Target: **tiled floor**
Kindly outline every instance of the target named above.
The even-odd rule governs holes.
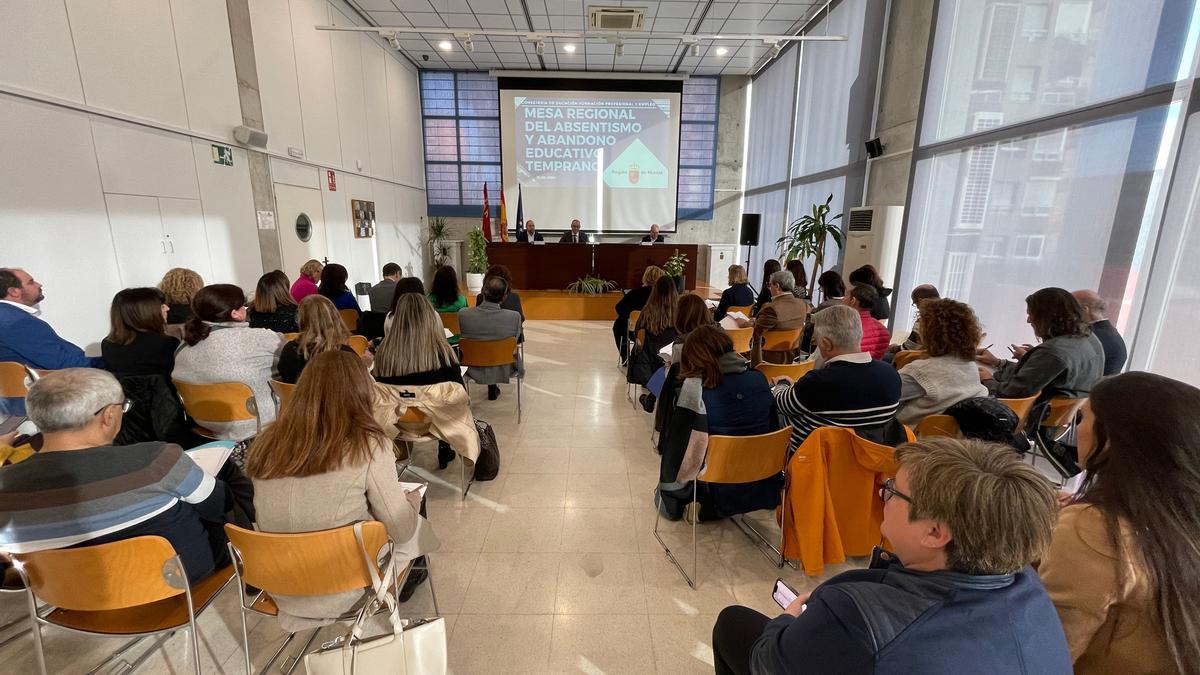
[[[698,589],[691,590],[665,556],[652,533],[655,517],[652,499],[659,463],[650,443],[652,417],[629,404],[607,322],[530,321],[526,323],[528,377],[522,390],[523,420],[517,425],[515,387],[506,385],[500,400],[488,403],[484,387],[472,386],[475,414],[493,425],[502,453],[502,470],[495,481],[474,484],[466,501],[460,500],[458,463],[438,472],[433,443],[419,445],[414,460],[421,478],[431,482],[427,513],[443,545],[430,559],[437,600],[448,625],[450,666],[453,673],[712,673],[711,630],[717,613],[728,604],[741,603],[771,614],[778,612],[769,594],[779,575],[802,591],[846,567],[831,567],[818,579],[790,569],[777,570],[732,523],[700,525]],[[203,672],[244,673],[236,592],[230,587],[200,619]],[[84,637],[49,628],[45,631],[50,672],[85,673],[121,644],[118,640]],[[139,673],[191,673],[190,641],[182,631],[153,648]],[[272,619],[251,619],[251,656],[256,669],[265,663],[284,638]],[[32,641],[27,635],[0,649],[2,672],[33,673]],[[690,567],[690,533],[685,523],[664,523],[666,538]],[[433,608],[427,586],[402,607],[407,616],[432,616]],[[0,625],[25,612],[23,595],[0,595]],[[755,522],[772,529],[766,514]],[[148,651],[140,644],[130,659]],[[287,652],[299,651],[299,638]]]

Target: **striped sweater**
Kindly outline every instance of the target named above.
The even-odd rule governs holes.
[[[900,377],[892,365],[872,359],[869,354],[861,352],[833,358],[822,368],[813,370],[789,387],[781,385],[773,389],[778,409],[793,427],[789,450],[795,450],[817,427],[828,426],[852,428],[862,436],[878,442],[887,442],[887,438],[875,433],[891,427],[899,402],[901,387]]]
[[[214,548],[220,558],[224,543],[210,545],[209,528],[221,529],[225,509],[225,484],[208,475],[176,445],[154,442],[123,446],[109,446],[68,451],[40,452],[20,463],[0,468],[0,551],[18,553],[114,541],[145,535],[157,535],[168,539],[182,559],[190,579],[194,581],[208,575],[215,567]]]

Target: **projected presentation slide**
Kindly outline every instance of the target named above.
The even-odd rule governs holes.
[[[663,92],[598,92],[529,90],[501,90],[501,120],[505,190],[513,200],[519,183],[524,198],[524,214],[545,230],[567,229],[571,220],[578,218],[586,231],[645,230],[654,222],[666,231],[674,231],[678,158],[680,94]]]

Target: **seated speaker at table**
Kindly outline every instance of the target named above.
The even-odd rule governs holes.
[[[517,242],[526,242],[543,241],[542,235],[536,231],[536,227],[534,221],[531,219],[526,221],[524,229],[517,228]]]
[[[641,242],[661,243],[665,243],[665,235],[660,234],[658,224],[652,224],[650,228],[650,233],[642,238]]]
[[[581,243],[585,244],[590,243],[588,233],[581,230],[581,222],[577,219],[573,219],[570,225],[570,231],[563,234],[558,243]]]

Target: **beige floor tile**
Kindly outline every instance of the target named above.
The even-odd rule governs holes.
[[[550,668],[557,671],[580,673],[604,673],[608,675],[649,673],[654,670],[654,658],[647,615],[595,616],[573,615],[558,615],[554,617],[550,657]]]
[[[629,480],[626,474],[573,474],[567,476],[564,506],[582,508],[631,508],[633,503],[630,497]]]
[[[569,473],[576,474],[622,474],[628,471],[625,455],[620,447],[614,446],[583,446],[570,448],[570,460]]]
[[[645,587],[642,576],[639,554],[599,553],[563,554],[560,570],[556,606],[556,614],[646,614]]]
[[[656,663],[656,672],[662,675],[711,675],[714,670],[711,637],[716,614],[692,616],[652,616],[649,622]]]
[[[427,503],[427,518],[441,543],[440,552],[479,552],[496,510],[483,505],[471,502],[463,503],[457,499],[446,503]]]
[[[485,553],[480,555],[462,609],[462,614],[550,614],[554,612],[560,555],[552,553]]]
[[[563,550],[563,529],[564,509],[559,507],[541,508],[509,508],[495,514],[483,545],[483,552],[558,552]]]
[[[460,613],[467,595],[467,591],[479,557],[477,553],[435,552],[429,555],[430,573],[433,583],[432,588],[428,582],[421,585],[407,602],[401,604],[400,610],[403,617],[429,617],[435,615],[432,593],[436,593],[438,608],[443,615]]]
[[[648,612],[652,615],[666,614],[692,616],[709,615],[713,616],[726,606],[737,603],[737,598],[733,591],[732,579],[720,558],[709,547],[700,547],[698,559],[694,564],[690,552],[677,551],[679,561],[696,583],[696,589],[691,588],[675,566],[663,552],[641,554],[643,577],[645,583]]]
[[[632,509],[604,508],[566,508],[564,514],[562,537],[562,551],[569,552],[636,553],[638,548],[634,517]]]
[[[525,507],[564,507],[567,484],[567,476],[562,474],[510,474],[498,501],[505,506],[514,508]]]
[[[480,675],[494,673],[526,673],[547,672],[554,616],[507,615],[464,615],[459,617],[448,647],[450,670],[455,675]]]
[[[540,474],[563,474],[568,472],[571,450],[567,447],[555,444],[551,445],[519,445],[513,458],[507,463],[507,471],[511,474],[527,473]]]

